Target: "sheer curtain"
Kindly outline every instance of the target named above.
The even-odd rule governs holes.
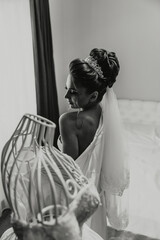
[[[26,112],[36,114],[36,107],[35,84],[33,54],[32,39],[31,30],[30,11],[29,0],[0,0],[0,29],[1,33],[0,42],[0,84],[1,82],[0,91],[0,154],[4,145],[9,138],[13,132],[23,114],[28,113]],[[2,184],[0,175],[0,214],[1,216],[1,211],[4,206],[3,197],[4,199]]]

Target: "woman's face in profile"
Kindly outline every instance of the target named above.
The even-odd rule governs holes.
[[[68,101],[69,104],[71,108],[85,108],[88,104],[90,100],[90,94],[88,94],[85,87],[80,86],[76,86],[73,77],[69,74],[67,78],[66,85],[66,92],[67,90],[65,97]]]

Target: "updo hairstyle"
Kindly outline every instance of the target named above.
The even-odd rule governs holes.
[[[102,98],[106,91],[107,86],[108,88],[112,87],[115,82],[120,69],[119,62],[114,52],[108,52],[106,51],[107,50],[94,48],[95,49],[91,50],[90,55],[100,68],[103,74],[103,76],[96,71],[95,70],[86,60],[79,59],[79,58],[72,61],[69,66],[69,70],[71,75],[72,76],[76,86],[80,86],[85,87],[88,94],[89,94],[95,91],[98,91],[98,97],[97,101],[99,102],[103,99]]]

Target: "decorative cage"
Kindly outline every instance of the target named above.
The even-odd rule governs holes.
[[[81,228],[83,224],[94,212],[97,208],[100,202],[98,193],[94,185],[88,181],[72,158],[67,155],[62,153],[53,146],[54,132],[56,127],[54,123],[40,116],[29,114],[25,114],[22,118],[13,134],[9,140],[5,145],[2,152],[1,170],[2,174],[2,181],[6,197],[13,212],[12,217],[12,224],[15,232],[18,239],[57,239],[55,240],[64,239],[81,239]]]

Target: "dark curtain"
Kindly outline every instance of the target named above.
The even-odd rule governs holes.
[[[36,94],[37,102],[37,114],[42,116],[52,121],[57,125],[56,129],[54,142],[54,146],[56,146],[57,138],[59,134],[58,121],[59,117],[59,113],[57,95],[56,85],[55,78],[55,73],[53,55],[52,37],[50,17],[49,4],[48,0],[30,0],[31,24],[32,29],[33,45],[34,58],[35,72]]]

